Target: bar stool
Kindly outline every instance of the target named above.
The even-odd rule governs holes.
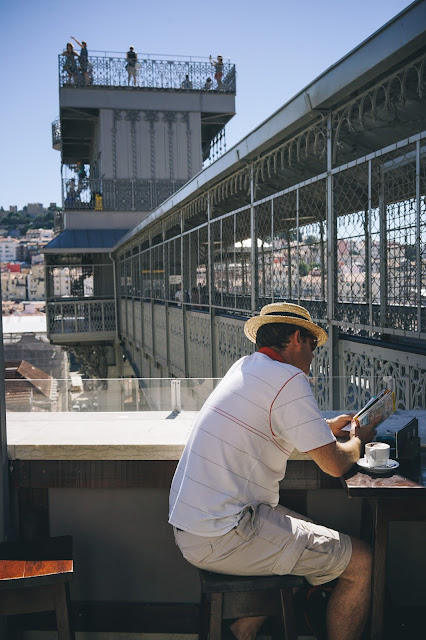
[[[13,541],[0,543],[0,614],[5,616],[54,610],[56,614],[58,640],[74,640],[74,635],[70,627],[68,583],[73,577],[72,536],[56,537],[30,541]]]
[[[281,615],[286,640],[297,640],[298,636],[296,626],[292,588],[305,586],[305,579],[299,576],[285,575],[261,576],[239,576],[218,574],[199,569],[202,596],[201,601],[200,640],[206,640],[208,632],[210,640],[221,640],[222,620],[244,617]]]

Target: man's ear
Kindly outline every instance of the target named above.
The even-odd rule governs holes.
[[[300,330],[296,330],[294,334],[293,334],[296,346],[301,346],[304,341],[301,334]]]
[[[293,334],[290,335],[289,340],[289,347],[290,345],[297,348],[301,342],[300,330],[296,330]]]

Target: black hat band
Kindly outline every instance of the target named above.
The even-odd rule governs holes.
[[[305,320],[305,321],[312,322],[304,316],[295,313],[289,312],[270,312],[262,315],[267,316],[271,316],[269,315],[285,317],[287,316]]]

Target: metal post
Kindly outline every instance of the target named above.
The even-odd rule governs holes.
[[[339,391],[339,364],[338,341],[338,329],[333,323],[334,317],[337,286],[337,232],[333,199],[332,154],[333,150],[331,113],[327,118],[327,169],[326,190],[327,200],[327,271],[328,275],[327,284],[327,319],[329,335],[328,345],[329,351],[329,387],[330,409],[338,409],[340,404]]]
[[[254,201],[254,169],[253,164],[251,164],[250,173],[250,204],[251,248],[251,311],[255,312],[258,306],[258,277],[257,242],[257,228]]]
[[[367,217],[365,224],[366,250],[365,290],[366,297],[369,307],[369,323],[371,327],[373,325],[372,278],[372,267],[371,269],[372,261],[372,164],[370,159],[368,162],[368,208],[366,213]]]
[[[416,143],[416,293],[417,315],[417,329],[419,333],[422,331],[421,321],[422,317],[421,302],[422,272],[421,247],[421,205],[420,172],[420,139]]]
[[[212,240],[211,225],[211,195],[209,191],[207,194],[207,207],[208,229],[208,242],[206,272],[208,279],[209,306],[210,316],[210,334],[211,356],[211,378],[217,377],[217,364],[215,338],[215,311],[213,305],[213,300],[214,266],[214,248]]]
[[[221,218],[219,223],[220,227],[220,252],[221,262],[220,283],[221,287],[220,288],[220,303],[222,308],[224,306],[223,297],[223,221]]]
[[[382,166],[381,170],[381,174],[379,198],[380,233],[380,324],[383,329],[386,324],[387,292],[388,255],[387,254],[387,239],[386,216],[386,208],[384,192],[384,185],[385,173]]]
[[[64,365],[65,383],[65,411],[68,412],[69,410],[69,398],[68,377],[68,369],[67,364]],[[65,359],[65,363],[69,362],[67,361],[69,360]]]
[[[152,251],[153,253],[152,244],[152,235],[150,232],[149,239],[149,294],[151,310],[151,333],[152,355],[152,359],[155,363],[156,350],[155,335],[155,322],[154,317],[155,311],[154,304],[154,300],[152,296],[153,290],[153,266]],[[151,376],[152,374],[152,368],[151,370]]]
[[[288,293],[287,297],[290,301],[292,298],[292,271],[291,248],[291,234],[290,229],[286,231],[287,247],[287,254],[288,274],[287,272],[288,278]]]
[[[182,324],[184,348],[184,367],[185,377],[189,376],[190,367],[189,366],[188,329],[187,325],[188,319],[187,313],[188,309],[188,305],[186,301],[185,289],[184,285],[188,283],[189,266],[186,262],[184,263],[185,256],[184,245],[184,238],[183,234],[184,230],[184,222],[182,210],[180,212],[180,242],[181,272],[182,308]],[[190,254],[190,249],[188,253]]]
[[[236,285],[238,277],[237,264],[236,241],[237,243],[237,226],[236,213],[233,216],[233,252],[234,274],[233,282],[234,290],[234,309],[238,308],[237,307],[237,287]]]
[[[324,301],[326,300],[326,286],[325,282],[326,268],[325,247],[324,238],[324,222],[322,219],[320,222],[320,239],[321,273],[321,300]]]
[[[299,187],[296,190],[296,267],[297,289],[297,300],[300,305],[300,251],[299,232],[300,234],[299,226],[300,222],[299,213]]]
[[[0,471],[0,541],[4,541],[8,535],[10,523],[9,520],[9,493],[8,470],[7,438],[6,425],[5,390],[5,371],[4,354],[3,335],[2,318],[0,314],[0,462],[1,466]],[[0,281],[0,305],[2,301],[1,288],[1,282]]]
[[[274,303],[274,198],[271,201],[271,252],[270,257],[271,279],[271,302]]]
[[[169,263],[166,250],[166,232],[164,228],[164,224],[162,224],[162,250],[163,258],[164,286],[165,321],[166,329],[166,347],[167,369],[167,375],[170,375],[171,350],[170,343],[170,333],[169,310],[170,283],[169,272]],[[141,304],[141,315],[142,333],[143,331],[143,304]],[[143,346],[143,339],[142,344]]]

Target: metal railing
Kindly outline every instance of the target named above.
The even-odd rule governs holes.
[[[115,310],[115,302],[112,298],[102,300],[81,300],[61,302],[51,302],[47,303],[47,323],[49,336],[53,334],[100,333],[110,333],[115,332],[116,325]]]
[[[79,182],[77,178],[63,179],[63,194],[64,210],[80,210],[85,209],[90,210],[123,211],[149,211],[155,208],[185,184],[188,180],[180,180],[160,179],[156,180],[138,179],[85,179]]]
[[[232,94],[236,94],[236,76],[235,65],[229,62],[223,62],[223,73],[220,85],[215,78],[215,68],[209,61],[203,62],[191,60],[154,60],[147,58],[139,58],[136,67],[136,85],[131,77],[132,86],[151,89],[211,91],[218,91]],[[71,74],[64,68],[66,59],[61,53],[58,57],[59,63],[59,82],[61,87],[68,86],[75,86],[126,87],[129,83],[129,75],[126,69],[126,58],[125,53],[112,56],[89,56],[88,70],[85,78],[77,66],[76,72]]]

